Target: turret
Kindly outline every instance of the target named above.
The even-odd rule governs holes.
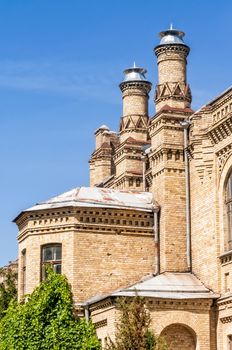
[[[147,80],[145,75],[147,71],[143,68],[136,67],[135,63],[133,67],[125,70],[124,72],[125,76],[123,82],[119,85],[122,92],[123,106],[123,115],[121,119],[120,128],[120,141],[122,142],[130,137],[142,142],[147,140],[148,111],[148,105],[149,93],[151,89],[151,83]]]
[[[185,272],[190,271],[191,265],[189,251],[189,236],[186,234],[189,229],[186,225],[186,171],[184,153],[184,131],[181,125],[193,112],[190,107],[191,99],[191,93],[187,84],[186,73],[186,58],[190,50],[183,40],[184,34],[182,31],[170,29],[160,33],[161,40],[158,46],[155,47],[155,51],[158,61],[158,83],[155,97],[157,113],[150,121],[149,131],[151,142],[151,149],[149,156],[151,168],[149,176],[152,180],[152,191],[154,196],[161,207],[159,225],[160,231],[159,235],[160,239],[160,272]]]
[[[183,38],[186,33],[175,29],[171,28],[165,31],[160,32],[161,41],[159,45],[154,48],[154,51],[157,57],[158,71],[158,83],[156,87],[155,94],[156,111],[158,112],[163,106],[168,105],[169,107],[182,108],[190,107],[192,98],[190,89],[187,83],[186,72],[187,59],[190,49],[184,42]]]

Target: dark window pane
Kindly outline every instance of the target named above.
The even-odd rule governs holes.
[[[41,274],[42,280],[46,279],[46,266],[49,265],[52,267],[55,272],[61,274],[61,268],[62,250],[62,246],[57,244],[53,244],[53,245],[44,246],[42,249],[42,261]]]
[[[61,264],[54,264],[53,267],[55,272],[59,274],[61,274]]]
[[[47,276],[46,270],[46,266],[48,265],[43,265],[42,268],[42,280],[46,279],[46,274]]]
[[[49,247],[44,247],[43,250],[43,261],[49,261],[53,260],[53,247],[51,246],[47,246]]]
[[[232,335],[228,335],[228,349],[231,350],[232,350]]]
[[[61,246],[55,246],[53,247],[54,253],[54,260],[61,260]]]
[[[232,200],[232,174],[231,174],[228,181],[227,186],[227,201]]]
[[[232,202],[231,202],[227,204],[227,208],[228,222],[228,240],[229,248],[232,249]]]

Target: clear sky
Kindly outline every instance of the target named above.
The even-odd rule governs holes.
[[[118,86],[123,76],[122,71],[134,63],[148,69],[148,78],[155,86],[157,79],[156,59],[152,50],[159,43],[158,32],[167,28],[171,25],[186,32],[185,42],[191,46],[188,68],[188,78],[193,94],[193,109],[199,108],[231,85],[232,47],[231,43],[232,31],[231,19],[232,1],[167,0],[163,1],[149,0],[20,0],[0,0],[0,180],[0,266],[17,257],[17,227],[11,221],[19,212],[39,202],[78,186],[87,185],[89,180],[88,159],[94,148],[94,130],[103,123],[114,129],[118,128],[121,111],[121,95]],[[153,91],[150,100],[150,115],[154,114]]]

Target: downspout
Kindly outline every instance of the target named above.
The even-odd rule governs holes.
[[[160,273],[160,254],[159,237],[159,208],[155,208],[154,211],[154,239],[155,245],[157,249],[157,253],[155,261],[156,263],[156,268],[155,275],[159,275]]]
[[[141,157],[143,166],[142,174],[143,178],[142,176],[143,186],[143,190],[145,193],[146,189],[146,180],[145,176],[146,168],[146,157],[144,153]]]
[[[83,305],[84,309],[85,320],[88,324],[90,318],[89,305],[87,304],[85,304]]]
[[[192,272],[192,268],[191,247],[191,226],[190,205],[190,177],[189,170],[188,149],[188,131],[190,124],[191,123],[187,120],[180,122],[180,123],[184,130],[184,149],[185,169],[185,181],[186,201],[186,244],[187,262],[187,266],[189,271]]]
[[[148,155],[151,151],[151,147],[150,147],[147,145],[146,145],[142,147],[142,151],[141,158],[143,166],[142,171],[143,190],[145,193],[146,189],[146,160],[148,156]]]

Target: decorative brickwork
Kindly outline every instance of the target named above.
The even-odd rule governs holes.
[[[147,304],[151,314],[153,332],[164,335],[171,350],[226,350],[232,331],[232,293],[231,211],[226,194],[228,190],[228,179],[232,171],[232,87],[194,113],[191,108],[191,91],[186,78],[187,58],[190,49],[183,41],[184,32],[170,28],[160,33],[161,41],[154,49],[158,66],[158,80],[155,91],[156,114],[149,119],[148,102],[151,84],[145,77],[146,70],[135,66],[124,71],[125,77],[120,87],[122,93],[123,109],[118,132],[111,131],[105,124],[95,132],[96,146],[90,160],[90,186],[116,189],[117,193],[127,197],[129,191],[133,191],[133,200],[123,208],[113,206],[109,197],[101,208],[99,197],[94,203],[84,198],[84,204],[74,199],[70,205],[53,201],[51,208],[25,211],[15,219],[19,228],[19,297],[32,291],[41,279],[41,246],[53,243],[62,245],[62,273],[66,274],[72,286],[76,306],[87,305],[104,349],[105,338],[109,335],[114,339],[116,321],[118,314],[115,304],[115,289],[125,288],[153,274],[161,278],[168,272],[171,280],[177,280],[178,292],[174,299],[171,284],[167,283],[159,293],[155,290],[145,290]],[[142,191],[152,192],[153,203],[159,202],[155,210],[145,206],[132,209],[130,205]],[[206,290],[199,294],[200,285],[196,284],[189,295],[192,285],[188,285],[189,290],[183,292],[182,279],[178,280],[175,272],[184,277],[186,273],[200,280]]]
[[[186,326],[179,324],[174,324],[167,327],[162,331],[161,335],[166,341],[169,350],[174,350],[178,349],[185,350],[195,350],[196,348],[196,337]]]

